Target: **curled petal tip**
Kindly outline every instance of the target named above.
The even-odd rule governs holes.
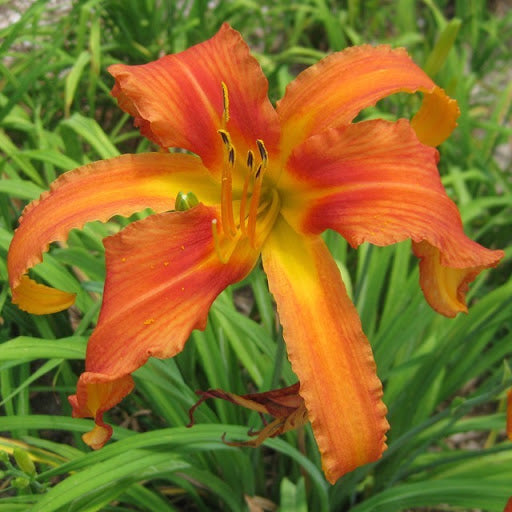
[[[437,86],[434,86],[431,91],[425,91],[423,102],[421,107],[411,121],[411,124],[418,138],[423,144],[434,147],[439,145],[448,138],[457,125],[457,119],[460,115],[460,111],[457,101],[447,96],[444,90]]]
[[[93,429],[82,436],[83,441],[92,448],[96,450],[102,448],[112,435],[112,428],[103,422],[103,416],[104,412],[113,407],[132,391],[134,384],[130,375],[123,375],[116,379],[112,379],[105,375],[89,372],[84,372],[80,378],[77,387],[77,393],[67,398],[73,410],[71,415],[76,418],[83,418],[92,417],[95,421],[95,425]]]
[[[82,440],[89,446],[95,450],[101,449],[112,436],[112,428],[108,425],[100,425],[96,424],[93,429],[93,430],[82,435]]]
[[[17,305],[21,309],[30,313],[40,315],[53,313],[65,310],[74,304],[75,300],[76,294],[67,292],[52,288],[36,282],[31,279],[26,275],[21,277],[19,284],[13,290],[12,302]]]

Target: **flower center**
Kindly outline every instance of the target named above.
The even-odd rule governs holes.
[[[265,177],[269,164],[269,157],[263,141],[259,139],[256,140],[257,153],[249,149],[245,158],[241,158],[234,145],[230,133],[226,128],[229,120],[229,104],[227,86],[222,84],[224,103],[223,128],[218,130],[224,146],[224,159],[222,168],[221,189],[221,220],[219,224],[215,218],[212,222],[212,231],[215,243],[215,248],[220,260],[225,263],[229,260],[237,244],[242,238],[246,237],[253,248],[258,249],[262,246],[272,227],[279,213],[280,207],[279,195],[276,189],[268,184]],[[233,191],[233,173],[243,178],[242,190],[237,192],[235,198]]]

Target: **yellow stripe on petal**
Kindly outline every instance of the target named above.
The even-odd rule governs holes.
[[[66,240],[70,229],[80,228],[87,222],[95,220],[105,221],[115,215],[127,216],[147,208],[160,212],[173,209],[177,194],[182,190],[193,191],[202,203],[211,204],[217,201],[217,186],[198,158],[190,155],[176,154],[151,153],[136,155],[124,155],[113,159],[95,162],[66,173],[53,182],[49,191],[26,207],[20,220],[20,224],[13,237],[8,254],[8,269],[10,285],[17,303],[27,311],[39,314],[49,312],[42,306],[37,306],[37,297],[28,295],[30,289],[18,290],[20,280],[27,270],[42,261],[42,255],[52,242]],[[66,302],[63,296],[56,295],[51,300],[57,301],[60,296],[62,305]]]
[[[270,288],[276,300],[291,365],[300,381],[300,394],[304,400],[322,458],[323,468],[328,480],[333,483],[343,475],[361,465],[377,460],[385,449],[386,432],[389,426],[385,418],[386,408],[382,401],[382,386],[377,376],[371,348],[362,330],[358,315],[346,292],[336,265],[322,240],[317,236],[305,238],[295,232],[282,218],[277,223],[263,248],[262,257]]]
[[[17,305],[22,310],[38,315],[54,313],[68,308],[75,302],[75,294],[62,291],[37,283],[25,275],[21,278],[19,286],[13,290],[12,302]]]

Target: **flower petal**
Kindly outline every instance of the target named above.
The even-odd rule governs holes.
[[[385,434],[389,427],[385,418],[386,408],[382,402],[382,386],[377,376],[371,348],[364,334],[355,308],[348,297],[337,267],[320,237],[304,237],[296,233],[284,220],[280,219],[265,244],[262,253],[264,267],[268,277],[270,289],[276,301],[291,364],[301,383],[300,389],[322,457],[324,471],[328,480],[333,483],[344,474],[361,465],[378,459],[385,448]]]
[[[425,104],[416,117],[415,127],[421,135],[419,139],[426,143],[440,144],[455,127],[459,112],[456,102],[447,97],[434,83],[412,60],[404,49],[392,49],[386,46],[373,47],[365,45],[345,49],[344,51],[332,54],[304,71],[289,85],[283,98],[277,105],[277,110],[282,123],[283,135],[282,147],[285,154],[289,154],[296,145],[311,135],[320,133],[326,129],[345,125],[351,122],[362,109],[373,105],[381,99],[393,93],[404,92],[413,93],[419,91],[425,94]]]
[[[37,290],[29,280],[24,280],[20,289],[20,280],[27,270],[39,262],[51,242],[66,240],[69,230],[79,228],[89,221],[98,220],[105,221],[117,214],[127,216],[147,208],[160,212],[172,209],[179,191],[193,191],[206,205],[218,200],[217,188],[198,158],[188,155],[151,153],[136,155],[125,155],[109,160],[95,162],[64,174],[52,184],[50,190],[26,207],[10,246],[8,258],[8,268],[13,300],[20,308],[36,314],[50,313],[68,308],[73,299],[71,294],[57,296],[53,289],[38,284]]]
[[[252,144],[258,139],[265,139],[267,146],[278,145],[278,128],[277,115],[267,97],[268,83],[257,61],[250,55],[248,47],[239,33],[224,23],[215,36],[180,53],[166,56],[147,64],[136,66],[117,64],[110,67],[109,71],[117,81],[111,93],[118,99],[121,108],[135,117],[135,124],[140,127],[142,133],[162,147],[181,147],[199,155],[207,167],[213,170],[221,163],[223,147],[217,130],[222,128],[224,104],[223,82],[227,88],[230,120],[229,129],[241,133]]]
[[[76,395],[70,398],[76,417],[94,416],[98,426],[103,427],[102,413],[116,404],[131,390],[132,382],[129,374],[144,364],[149,357],[168,358],[180,352],[193,329],[204,329],[209,308],[217,295],[229,285],[245,277],[257,261],[258,255],[247,243],[241,240],[227,264],[221,263],[216,254],[212,232],[212,220],[218,217],[216,210],[202,205],[185,211],[157,214],[131,224],[118,234],[105,239],[107,274],[103,303],[98,323],[89,341],[86,358],[86,371],[80,377]],[[108,439],[101,430],[99,436],[94,436],[94,443],[102,444]]]
[[[296,189],[284,199],[283,213],[301,232],[317,234],[329,228],[338,231],[354,248],[365,241],[381,246],[412,238],[416,255],[422,259],[420,266],[422,288],[431,306],[444,315],[451,316],[466,309],[464,298],[467,285],[482,270],[496,265],[503,256],[503,252],[486,249],[465,236],[460,216],[456,206],[448,197],[441,183],[437,167],[437,151],[419,142],[408,121],[400,120],[396,123],[374,120],[330,130],[321,135],[312,137],[296,149],[289,160],[287,187]]]

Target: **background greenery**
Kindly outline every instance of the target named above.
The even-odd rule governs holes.
[[[502,510],[512,491],[512,444],[505,440],[504,392],[512,383],[506,360],[512,352],[512,283],[509,279],[512,249],[511,113],[512,93],[512,12],[504,1],[463,0],[331,1],[327,0],[233,1],[94,0],[72,2],[56,9],[55,2],[38,0],[25,9],[18,21],[0,29],[0,407],[0,510],[73,511],[279,510],[283,512],[320,511],[395,511],[427,506],[445,510]],[[470,313],[450,320],[434,313],[425,302],[418,284],[418,272],[408,242],[384,249],[365,245],[353,252],[336,233],[325,234],[353,296],[374,351],[389,408],[390,446],[379,462],[360,468],[330,487],[324,479],[310,427],[267,442],[259,449],[229,447],[221,442],[223,432],[230,439],[245,439],[248,426],[259,426],[259,416],[218,400],[199,407],[194,428],[184,428],[197,389],[216,387],[240,393],[287,385],[296,380],[290,369],[264,275],[260,269],[216,300],[205,332],[194,332],[183,353],[169,361],[152,360],[136,373],[137,390],[110,414],[116,441],[93,453],[79,439],[92,425],[90,420],[72,420],[67,400],[82,369],[85,346],[98,314],[104,275],[102,238],[119,230],[128,220],[88,224],[83,231],[72,233],[67,245],[55,245],[34,274],[52,285],[80,293],[71,311],[40,317],[27,315],[10,303],[5,260],[11,237],[25,203],[38,197],[59,174],[87,162],[127,152],[152,151],[109,95],[112,80],[105,70],[111,62],[142,63],[184,49],[213,35],[223,21],[228,21],[246,37],[269,79],[271,100],[281,97],[287,84],[300,70],[332,51],[360,43],[386,43],[407,48],[417,62],[459,102],[462,112],[457,130],[441,148],[440,168],[447,191],[458,202],[468,235],[489,247],[506,248],[506,259],[499,268],[482,274],[469,292]],[[419,99],[399,94],[364,112],[363,117],[411,117]],[[17,2],[0,2],[0,17],[16,7]]]

